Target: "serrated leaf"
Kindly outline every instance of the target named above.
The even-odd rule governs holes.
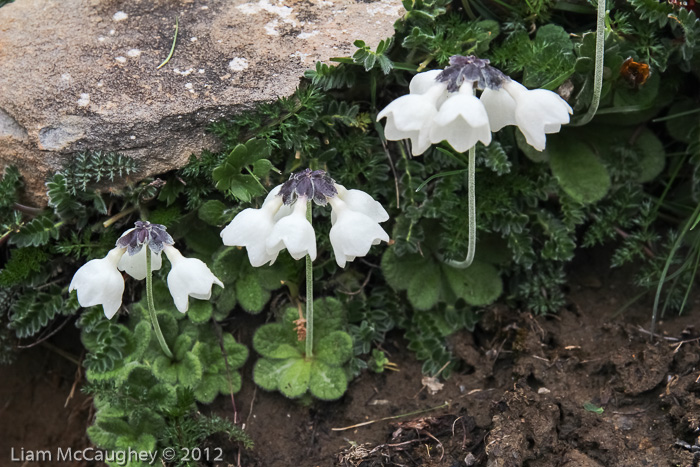
[[[50,216],[42,216],[33,219],[24,225],[19,232],[14,233],[10,239],[10,243],[19,247],[34,246],[40,246],[48,243],[50,239],[58,240],[58,226],[56,226]]]

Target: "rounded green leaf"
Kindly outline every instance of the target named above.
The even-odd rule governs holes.
[[[177,369],[170,359],[163,355],[156,358],[152,365],[153,371],[156,377],[161,381],[171,384],[175,384],[177,381]]]
[[[176,365],[178,374],[178,381],[183,385],[188,386],[193,388],[197,386],[201,380],[203,371],[202,366],[198,358],[191,352],[187,352],[181,362]]]
[[[198,217],[203,221],[210,225],[217,226],[221,224],[224,211],[226,210],[226,205],[218,200],[208,200],[199,207],[198,212]]]
[[[243,309],[250,313],[256,314],[262,311],[270,296],[269,292],[263,289],[260,284],[256,275],[251,274],[243,276],[237,280],[235,285],[237,298],[238,302]]]
[[[335,400],[340,398],[346,392],[348,383],[345,371],[340,367],[333,367],[319,361],[314,361],[312,367],[309,383],[309,389],[312,395],[317,398],[323,400]]]
[[[190,321],[197,324],[203,323],[207,321],[211,318],[213,310],[212,304],[208,301],[204,300],[191,300],[190,303],[189,309],[186,314]]]
[[[639,165],[641,170],[638,180],[642,183],[648,182],[656,178],[662,171],[666,162],[666,154],[661,140],[648,129],[644,129],[638,136],[635,142],[634,147],[640,155]]]
[[[413,277],[408,285],[407,296],[412,305],[419,310],[427,310],[433,307],[437,304],[440,294],[442,284],[440,274],[440,270],[434,262],[430,261],[424,263],[421,269]]]
[[[417,254],[408,254],[400,257],[396,256],[393,248],[388,248],[382,257],[381,266],[382,271],[386,280],[390,286],[397,290],[406,290],[414,277],[423,266],[426,261],[426,259]]]
[[[487,305],[494,302],[502,293],[503,285],[497,269],[492,265],[479,261],[475,261],[467,268],[463,269],[459,269],[446,265],[442,265],[442,270],[450,287],[454,293],[456,297],[461,298],[470,305],[477,306]]]
[[[226,359],[229,369],[237,369],[243,366],[248,357],[248,347],[236,342],[234,338],[231,334],[223,334],[224,347],[226,354]]]
[[[298,358],[302,355],[297,348],[289,340],[290,335],[280,323],[272,323],[261,326],[254,335],[253,340],[253,346],[255,350],[263,356],[276,359],[282,359],[294,357]]]
[[[550,158],[550,165],[552,172],[565,192],[575,200],[583,204],[588,204],[598,201],[604,197],[610,189],[611,181],[607,170],[600,160],[588,145],[580,141],[562,137],[554,137],[550,136],[546,147]]]
[[[315,347],[314,356],[325,363],[332,366],[339,366],[345,363],[351,358],[353,351],[353,343],[352,338],[348,333],[341,331],[336,331],[327,335],[318,341]]]
[[[253,372],[253,378],[256,384],[265,390],[272,391],[277,389],[279,384],[279,378],[282,371],[288,366],[292,365],[295,360],[294,359],[284,360],[275,360],[264,358],[260,358],[255,364]]]
[[[281,393],[287,397],[292,398],[300,397],[308,391],[312,363],[303,359],[290,359],[286,362],[292,362],[291,365],[287,365],[280,371],[278,388]]]

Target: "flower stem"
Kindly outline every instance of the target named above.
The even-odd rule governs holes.
[[[146,287],[148,308],[154,331],[161,347],[166,356],[172,359],[173,355],[167,345],[159,325],[154,304],[152,282],[152,276],[151,253],[147,244],[143,246],[146,250],[146,267],[147,271],[146,280]]]
[[[307,359],[313,357],[313,270],[312,261],[310,255],[306,255],[306,261],[306,339],[305,346]],[[307,220],[312,224],[312,201],[309,199],[307,207]]]
[[[468,170],[468,247],[466,259],[462,261],[446,260],[445,264],[458,269],[466,269],[471,265],[474,259],[476,238],[476,217],[475,194],[475,145],[469,149]]]
[[[606,6],[606,0],[598,0],[597,17],[596,42],[595,57],[594,82],[592,101],[585,115],[578,121],[573,124],[575,126],[581,126],[590,122],[597,112],[600,100],[602,89],[605,42],[605,28]]]

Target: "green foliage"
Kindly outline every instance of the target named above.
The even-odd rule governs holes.
[[[13,330],[18,338],[30,337],[36,334],[58,315],[67,315],[74,314],[80,307],[75,299],[66,300],[60,287],[53,285],[42,291],[34,290],[28,290],[15,301],[10,309],[9,320],[9,328]]]
[[[222,191],[228,196],[243,202],[248,202],[254,197],[266,192],[259,180],[265,178],[273,167],[269,159],[270,147],[262,140],[251,139],[247,142],[236,146],[212,173],[212,177],[216,184],[216,188]],[[242,171],[248,172],[243,175]]]
[[[228,247],[220,249],[213,257],[212,271],[224,284],[224,288],[215,292],[214,301],[217,311],[221,316],[225,316],[238,304],[247,312],[256,314],[262,311],[271,297],[271,292],[280,288],[284,279],[290,276],[289,272],[297,265],[282,257],[272,266],[264,266],[257,268],[251,266],[245,251],[235,247]]]
[[[223,432],[248,447],[253,444],[241,429],[223,419],[206,417],[197,414],[195,402],[210,403],[217,395],[234,393],[241,388],[241,377],[237,370],[243,366],[248,354],[247,348],[240,344],[228,333],[215,333],[211,326],[198,324],[196,319],[186,319],[177,311],[159,311],[159,322],[165,338],[173,353],[172,359],[163,355],[150,324],[144,301],[135,304],[128,325],[117,324],[105,318],[99,308],[86,309],[80,321],[83,343],[89,352],[85,359],[90,391],[95,394],[97,408],[96,423],[87,430],[94,443],[104,449],[113,450],[129,445],[152,449],[169,446],[196,447],[207,437],[214,433]],[[156,303],[163,303],[162,290],[157,293]]]
[[[30,278],[41,270],[43,265],[49,258],[48,254],[40,248],[31,247],[20,248],[13,250],[8,261],[0,272],[0,287],[5,287],[13,285],[19,285],[24,282],[29,282]]]
[[[254,335],[253,346],[261,356],[254,367],[254,381],[262,388],[269,391],[277,390],[289,398],[298,398],[308,393],[321,400],[334,400],[340,398],[347,389],[348,378],[344,367],[353,355],[353,344],[351,336],[343,330],[345,328],[342,305],[333,298],[314,300],[314,356],[305,355],[305,341],[298,339],[295,329],[298,312],[297,308],[287,308],[280,322],[263,325]]]
[[[585,142],[566,140],[560,138],[550,137],[548,143],[547,151],[552,171],[563,190],[576,201],[582,204],[589,204],[600,200],[607,194],[611,184],[610,177],[605,167]]]
[[[560,26],[553,24],[549,24],[539,28],[533,41],[529,39],[528,34],[524,31],[519,31],[509,36],[502,45],[494,50],[492,58],[495,64],[509,74],[523,72],[522,82],[526,87],[549,89],[555,89],[573,74],[575,61],[574,47],[569,34]]]
[[[380,68],[383,74],[387,75],[393,69],[393,64],[386,54],[389,52],[393,44],[393,38],[388,38],[390,39],[380,41],[375,52],[361,40],[357,40],[353,43],[358,49],[353,55],[353,60],[355,63],[363,66],[365,71],[370,71],[376,66]]]
[[[477,260],[471,267],[464,269],[458,269],[430,258],[424,258],[417,254],[408,254],[397,258],[394,249],[388,249],[382,259],[382,268],[387,282],[397,290],[406,290],[408,299],[416,310],[428,310],[440,303],[453,304],[460,299],[472,306],[482,306],[490,304],[500,296],[503,286],[497,270],[491,265]]]
[[[51,239],[56,240],[59,236],[59,231],[60,223],[54,223],[52,216],[42,216],[33,219],[22,226],[20,230],[11,237],[10,243],[19,246],[17,247],[39,246],[47,244]]]
[[[22,178],[20,173],[16,166],[10,165],[5,167],[3,177],[0,181],[0,209],[10,208],[15,201],[19,190],[23,185]]]

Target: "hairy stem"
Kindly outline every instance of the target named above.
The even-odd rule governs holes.
[[[594,80],[594,84],[592,101],[585,115],[573,125],[578,126],[584,125],[590,122],[597,112],[600,100],[602,88],[603,76],[604,53],[605,47],[605,28],[606,6],[606,0],[598,0],[597,17],[596,42]]]
[[[469,149],[468,170],[468,247],[466,259],[462,261],[456,261],[450,260],[444,262],[448,265],[460,269],[466,269],[472,264],[475,254],[476,232],[476,223],[475,178],[475,146]]]
[[[173,359],[173,355],[168,347],[161,330],[158,321],[155,309],[153,296],[152,277],[151,252],[148,245],[144,245],[146,256],[146,267],[147,271],[146,280],[146,286],[148,310],[152,323],[152,325],[158,341],[163,351],[169,358]]]
[[[311,358],[313,355],[313,269],[311,257],[308,254],[305,259],[306,261],[306,340],[305,345],[307,358]],[[312,224],[312,202],[310,199],[307,206],[307,220]]]

